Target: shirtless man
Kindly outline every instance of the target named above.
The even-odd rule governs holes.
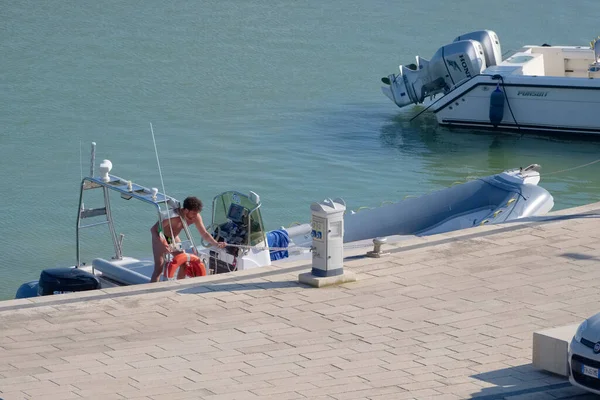
[[[171,251],[168,243],[180,242],[178,235],[183,229],[183,225],[179,216],[184,218],[188,226],[195,225],[201,236],[210,244],[223,248],[227,246],[226,242],[217,242],[206,229],[203,223],[200,213],[202,209],[202,203],[197,197],[189,197],[185,199],[181,208],[174,210],[175,215],[169,219],[162,220],[163,233],[167,243],[160,237],[158,221],[151,229],[152,245],[155,265],[153,273],[151,278],[151,282],[157,282],[163,271],[164,261],[165,254]]]

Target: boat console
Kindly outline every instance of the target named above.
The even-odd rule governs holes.
[[[246,244],[248,235],[248,210],[242,206],[237,204],[231,204],[227,216],[227,221],[221,225],[217,225],[213,233],[213,237],[219,242],[223,241],[233,245],[242,245]],[[232,248],[229,253],[237,253],[237,248]]]
[[[266,244],[266,236],[260,211],[261,202],[259,196],[253,192],[248,195],[234,191],[228,191],[215,196],[212,205],[212,221],[208,229],[214,239],[220,242],[225,242],[229,245],[222,249],[213,248],[200,250],[202,260],[212,273],[230,272],[236,270],[241,270],[270,264],[270,258],[268,248]],[[206,247],[211,247],[203,240],[202,245]]]

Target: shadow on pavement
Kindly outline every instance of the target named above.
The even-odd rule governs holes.
[[[478,392],[474,393],[470,397],[479,400],[493,400],[508,399],[513,400],[536,399],[569,399],[574,398],[581,400],[581,395],[588,395],[585,391],[574,387],[568,382],[567,378],[536,369],[532,364],[528,364],[472,375],[470,376],[491,385],[483,388]]]

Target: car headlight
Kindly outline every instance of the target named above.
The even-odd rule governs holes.
[[[583,333],[587,328],[588,322],[586,318],[578,327],[574,336],[574,340],[577,342],[581,342],[582,337]]]

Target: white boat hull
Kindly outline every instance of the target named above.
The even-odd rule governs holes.
[[[515,76],[506,77],[503,84],[489,76],[478,76],[442,98],[430,108],[435,115],[439,124],[445,126],[460,126],[573,133],[592,134],[600,134],[600,79],[547,77]],[[500,123],[494,127],[489,118],[490,106],[490,95],[498,83],[506,96],[504,114]]]
[[[453,126],[589,134],[600,135],[600,38],[588,46],[526,46],[502,60],[499,39],[493,31],[475,31],[458,37],[451,43],[441,47],[429,61],[417,56],[417,64],[408,67],[400,65],[398,73],[382,78],[384,94],[400,107],[416,104],[423,104],[428,97],[439,96],[427,108],[434,113],[440,125]]]

